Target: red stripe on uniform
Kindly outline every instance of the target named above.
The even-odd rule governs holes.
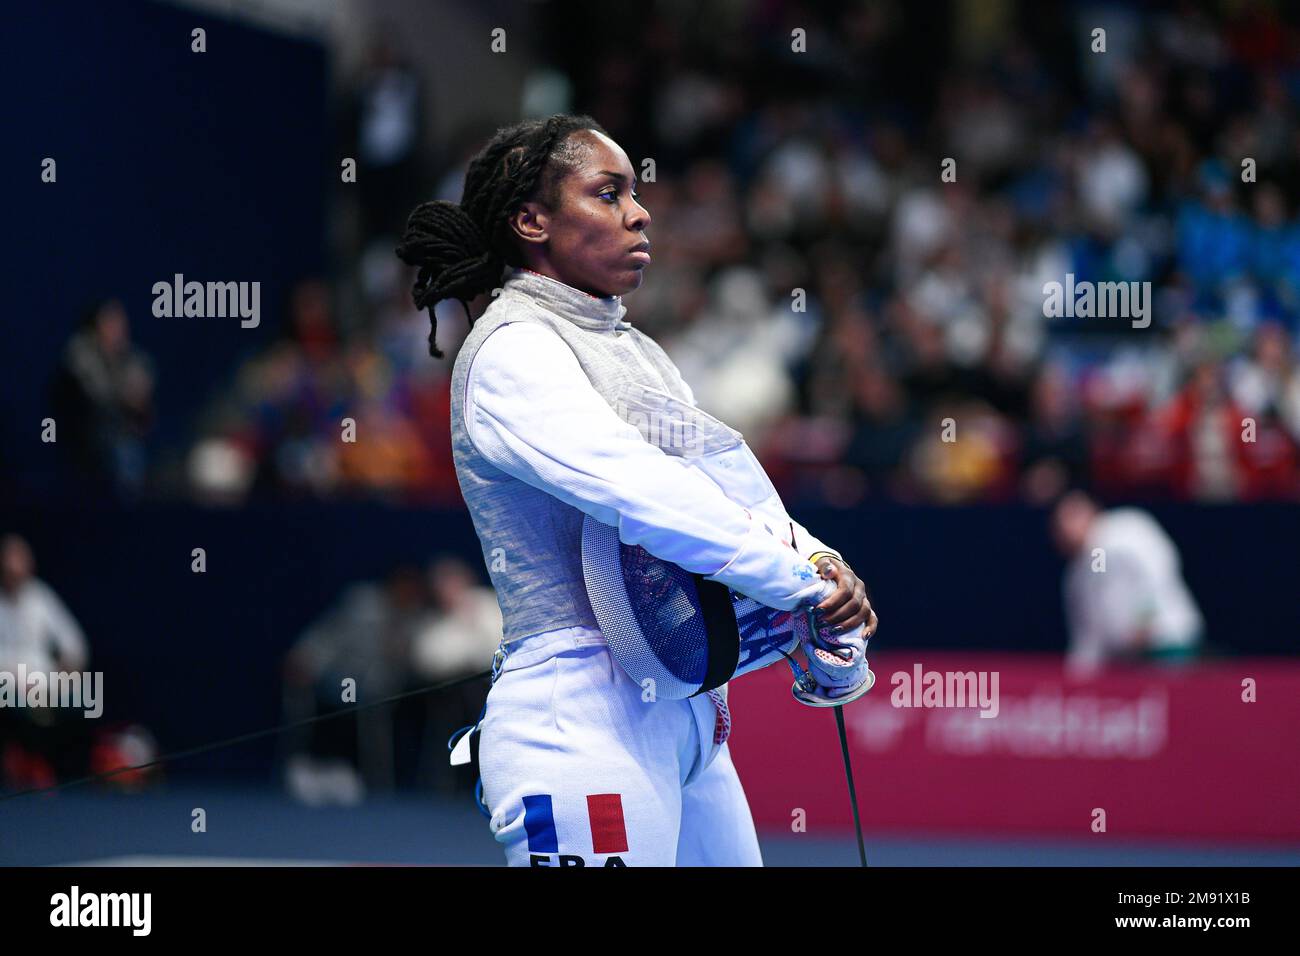
[[[597,854],[607,854],[627,852],[628,845],[620,793],[588,795],[587,799],[593,846],[593,852]]]

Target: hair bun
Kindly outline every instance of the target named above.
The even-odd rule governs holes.
[[[464,303],[493,288],[500,278],[504,262],[492,249],[485,233],[459,204],[443,200],[423,202],[412,211],[396,253],[407,264],[418,268],[417,278],[412,290],[413,300],[417,308],[429,310],[432,320],[434,306],[443,299],[458,298]],[[436,357],[442,357],[434,341],[435,330],[430,336],[430,352]]]

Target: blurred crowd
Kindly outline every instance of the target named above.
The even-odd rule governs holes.
[[[285,783],[295,798],[310,804],[355,804],[369,792],[411,784],[444,792],[473,788],[474,773],[448,765],[447,741],[454,730],[477,722],[486,681],[470,681],[428,693],[425,689],[488,671],[501,633],[501,614],[494,590],[480,584],[474,571],[457,557],[440,556],[425,571],[409,565],[397,565],[383,582],[355,581],[294,643],[284,661],[284,708],[287,721],[304,721],[359,708],[353,716],[307,724],[289,740],[285,764]],[[360,707],[394,697],[401,698],[390,705]]]
[[[809,9],[783,3],[711,9],[707,31],[672,21],[677,8],[640,12],[635,37],[601,50],[555,38],[552,63],[537,65],[524,96],[533,112],[592,112],[620,142],[640,172],[656,261],[627,303],[630,320],[657,339],[678,364],[703,408],[744,432],[787,497],[847,506],[871,498],[940,502],[1052,499],[1074,484],[1111,496],[1236,501],[1300,498],[1300,123],[1300,17],[1267,4],[1218,14],[1198,4],[1051,16],[1012,4],[949,4],[947,35],[925,36],[932,23],[888,3]],[[439,307],[440,362],[427,356],[428,317],[410,307],[411,274],[393,257],[396,230],[415,201],[459,197],[465,162],[492,128],[429,149],[421,144],[425,105],[413,79],[436,66],[379,44],[349,93],[348,136],[383,174],[358,194],[345,273],[301,283],[292,296],[279,341],[235,370],[229,388],[213,400],[186,455],[186,484],[198,497],[239,502],[251,495],[384,495],[404,502],[459,503],[449,447],[448,372],[466,321],[458,303]],[[1151,283],[1151,325],[1139,329],[1123,318],[1048,318],[1044,286],[1067,279]],[[790,30],[807,29],[808,53],[789,50]],[[139,411],[111,418],[120,433],[139,427]],[[1104,23],[1106,50],[1094,52],[1093,28]]]

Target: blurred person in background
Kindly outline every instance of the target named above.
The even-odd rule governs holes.
[[[439,684],[488,670],[502,636],[503,620],[496,594],[491,588],[482,586],[470,566],[452,555],[436,559],[427,572],[434,605],[424,625],[418,630],[413,642],[413,670],[423,683]],[[428,695],[425,743],[421,756],[429,758],[428,771],[440,791],[473,788],[474,776],[468,767],[457,768],[457,772],[447,773],[445,740],[458,728],[474,723],[480,714],[484,688],[477,682],[466,682],[446,691]]]
[[[284,664],[286,709],[291,720],[333,713],[400,693],[412,687],[412,646],[428,610],[424,579],[416,568],[399,565],[382,584],[363,582],[348,587],[335,606],[308,628],[288,652]],[[368,790],[392,788],[396,780],[394,734],[396,715],[393,707],[378,707],[359,712],[355,719],[341,718],[310,725],[287,762],[287,781],[290,792],[305,803],[358,803]],[[352,700],[344,700],[345,681],[353,682]]]
[[[344,486],[401,497],[398,493],[427,484],[435,467],[432,450],[423,441],[418,429],[408,416],[382,396],[360,398],[351,413],[357,425],[358,441],[341,443],[337,457],[338,475]]]
[[[1283,326],[1276,322],[1266,322],[1255,331],[1251,352],[1241,357],[1231,365],[1229,372],[1230,392],[1236,404],[1248,415],[1274,418],[1282,424],[1293,441],[1300,442],[1300,365],[1297,361],[1292,344]]]
[[[909,416],[901,387],[882,363],[865,369],[850,382],[849,393],[853,399],[852,413],[853,435],[843,453],[843,463],[859,470],[866,480],[866,490],[874,497],[902,498],[906,495],[908,453],[917,439],[920,430],[917,422]]]
[[[916,479],[932,499],[945,503],[1003,500],[1015,491],[1014,432],[1008,421],[985,403],[978,401],[966,401],[954,404],[944,403],[935,406],[918,431],[921,436],[908,455]]]
[[[664,349],[675,361],[684,379],[690,381],[697,401],[758,445],[767,426],[792,403],[794,391],[787,365],[802,356],[788,335],[783,335],[780,325],[782,318],[791,314],[787,305],[769,303],[760,273],[749,267],[735,267],[723,271],[711,283],[711,305],[684,335],[666,342]]]
[[[1150,514],[1136,508],[1121,508],[1103,512],[1092,498],[1079,490],[1063,495],[1052,513],[1052,533],[1057,546],[1068,562],[1063,581],[1063,594],[1069,631],[1066,671],[1079,678],[1091,677],[1111,662],[1147,660],[1181,663],[1201,654],[1204,623],[1200,612],[1182,576],[1177,547]]]
[[[1257,416],[1251,416],[1235,401],[1227,385],[1225,369],[1221,360],[1206,358],[1193,367],[1184,390],[1151,417],[1158,434],[1157,438],[1173,451],[1171,481],[1179,496],[1199,500],[1257,500],[1263,498],[1294,498],[1298,492],[1293,444],[1275,416],[1276,405],[1260,404]]]
[[[153,422],[154,371],[149,357],[131,344],[127,314],[118,300],[106,300],[95,303],[87,312],[81,327],[67,344],[52,385],[51,399],[58,431],[58,445],[69,452],[69,461],[81,482],[105,485],[122,494],[140,491],[147,475],[144,439]]]
[[[350,351],[343,348],[328,286],[319,279],[309,278],[296,283],[289,294],[283,332],[267,351],[249,361],[236,371],[241,432],[238,447],[254,459],[254,489],[272,490],[289,497],[327,493],[339,484],[340,429],[356,387],[354,369],[366,367],[351,357],[365,346],[358,340]]]
[[[417,673],[430,680],[445,680],[480,672],[488,668],[501,637],[502,619],[499,605],[494,590],[481,585],[471,568],[459,558],[449,556],[436,560],[427,572],[433,599],[433,610],[427,623],[420,630],[413,641],[413,664]]]
[[[88,661],[88,644],[79,624],[54,591],[35,574],[34,554],[25,539],[15,534],[0,537],[0,672],[16,677],[20,664],[27,674],[82,671]],[[84,773],[88,758],[91,721],[79,710],[64,712],[55,707],[15,708],[0,706],[0,750],[4,779],[10,788],[41,787]],[[26,693],[26,688],[16,687],[17,693]]]
[[[1021,492],[1029,502],[1043,504],[1057,499],[1069,488],[1080,484],[1086,479],[1089,454],[1087,435],[1072,396],[1068,374],[1065,369],[1055,365],[1045,365],[1032,386],[1030,419],[1026,426],[1021,451]]]
[[[421,78],[386,36],[371,43],[364,71],[357,85],[350,109],[350,136],[358,161],[357,180],[362,206],[362,229],[366,240],[399,233],[405,212],[420,188],[420,146],[427,112],[421,87]]]

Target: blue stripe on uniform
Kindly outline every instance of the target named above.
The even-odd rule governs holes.
[[[524,823],[528,838],[528,848],[530,852],[551,853],[558,853],[558,839],[554,821],[551,795],[547,794],[524,795],[525,818]]]

